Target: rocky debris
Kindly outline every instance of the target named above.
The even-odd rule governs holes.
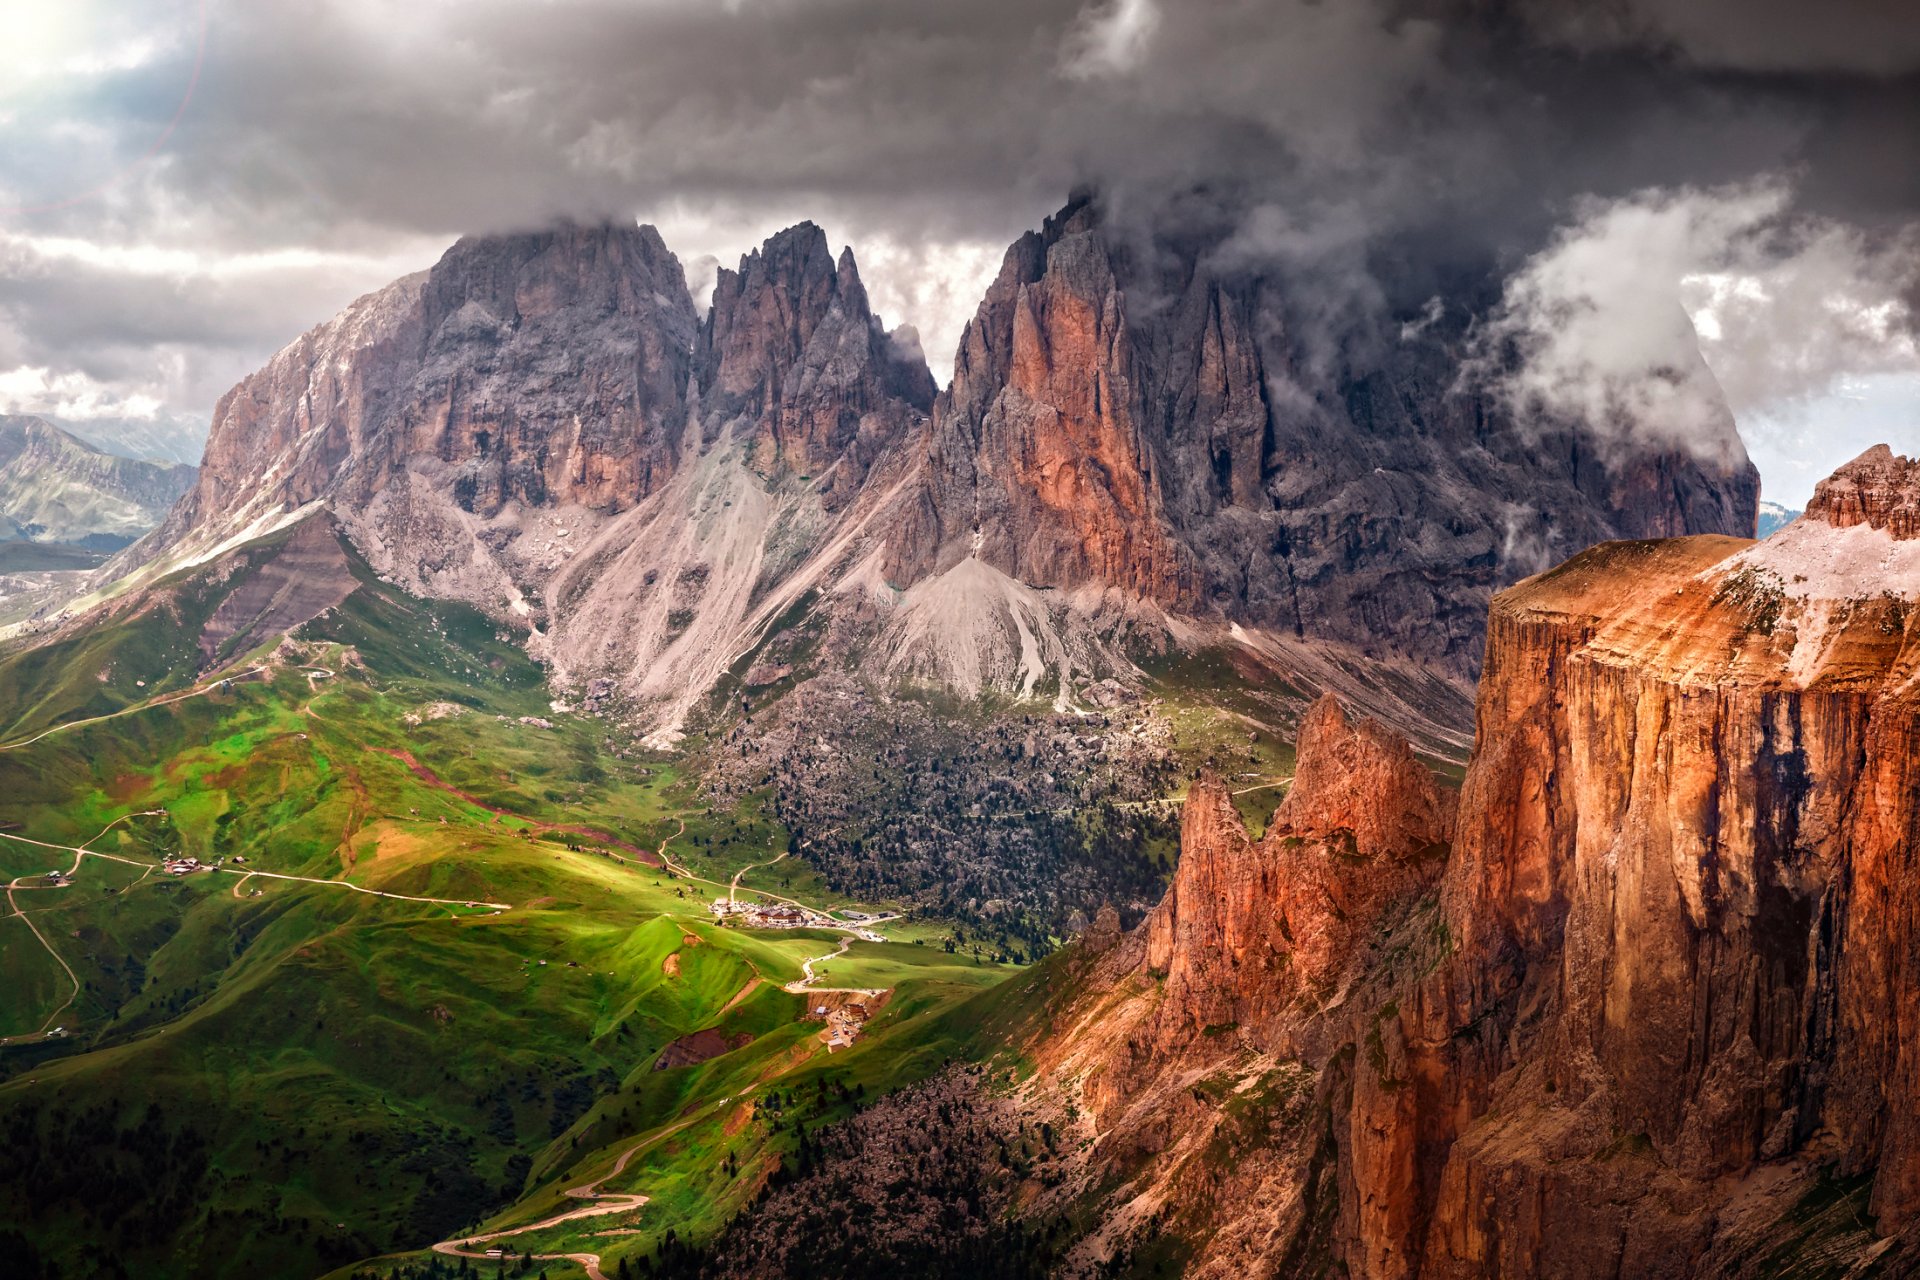
[[[530,716],[519,716],[516,722],[524,726],[544,730],[552,730],[557,727],[554,722],[542,717]]]
[[[344,602],[360,586],[338,529],[330,518],[320,515],[304,520],[284,537],[241,548],[212,566],[211,573],[223,575],[235,583],[205,623],[198,641],[204,666],[211,666],[258,641],[290,632]]]
[[[1080,692],[1080,696],[1088,705],[1105,710],[1111,710],[1137,703],[1141,699],[1138,691],[1116,679],[1108,678],[1087,685]]]
[[[591,715],[602,714],[611,709],[617,695],[616,683],[609,678],[601,677],[587,682],[581,693],[581,707],[584,713]]]
[[[459,704],[445,701],[436,701],[424,705],[402,717],[403,723],[411,727],[416,727],[420,724],[459,717],[467,713],[469,709]]]
[[[741,682],[748,688],[761,688],[778,683],[792,675],[795,669],[791,663],[756,663],[748,669]]]
[[[652,1069],[656,1072],[702,1063],[742,1047],[751,1042],[753,1035],[744,1032],[727,1035],[715,1028],[707,1028],[675,1039],[664,1047],[655,1060]],[[671,976],[677,976],[677,968]]]

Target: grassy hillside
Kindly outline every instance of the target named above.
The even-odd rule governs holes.
[[[782,990],[841,935],[723,928],[706,909],[734,872],[777,856],[789,840],[755,797],[711,813],[676,761],[635,756],[597,724],[553,709],[537,668],[478,614],[410,599],[360,570],[360,589],[298,632],[299,648],[223,651],[220,671],[203,670],[198,632],[235,583],[184,582],[166,603],[133,609],[86,634],[0,661],[0,872],[17,886],[1,929],[0,1188],[23,1266],[57,1263],[63,1276],[315,1276],[375,1255],[409,1255],[458,1231],[526,1224],[590,1203],[564,1194],[628,1161],[602,1190],[649,1196],[644,1205],[513,1238],[513,1248],[638,1256],[669,1230],[696,1237],[723,1222],[792,1137],[793,1117],[841,1109],[940,1063],[939,1015],[1009,970],[946,953],[927,922],[888,924],[899,944],[858,943],[826,964],[825,985],[889,985],[894,999],[854,1048],[829,1055],[807,997]],[[742,882],[827,907],[830,903],[802,862],[746,870]],[[718,1055],[656,1071],[662,1049],[699,1031]],[[158,864],[175,856],[220,866],[175,877]],[[224,685],[213,678],[273,657],[268,669]],[[660,846],[687,876],[649,864]],[[51,869],[74,872],[64,888],[44,884]]]

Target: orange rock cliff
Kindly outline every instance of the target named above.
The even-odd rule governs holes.
[[[1191,1274],[1311,1275],[1336,1264],[1358,1277],[1759,1275],[1811,1248],[1840,1270],[1920,1259],[1920,878],[1920,465],[1876,448],[1822,484],[1806,516],[1762,543],[1718,536],[1604,544],[1495,598],[1474,752],[1457,802],[1392,734],[1323,700],[1301,726],[1295,787],[1256,843],[1217,780],[1197,781],[1186,804],[1181,861],[1167,898],[1132,935],[1097,934],[1080,1013],[1055,1019],[1038,1043],[1036,1088],[1064,1090],[1088,1104],[1094,1156],[1119,1183],[1094,1249],[1168,1220],[1201,1241]],[[1261,1137],[1246,1138],[1233,1098],[1270,1098],[1291,1080]],[[1819,1217],[1843,1193],[1844,1222]]]

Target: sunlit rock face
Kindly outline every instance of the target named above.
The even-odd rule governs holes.
[[[1715,536],[1602,544],[1494,599],[1474,752],[1456,801],[1392,734],[1323,700],[1302,725],[1294,787],[1259,840],[1251,839],[1225,783],[1202,777],[1190,788],[1174,885],[1137,931],[1089,935],[1076,992],[1029,1041],[1037,1095],[1067,1097],[1088,1115],[1090,1185],[1122,1187],[1101,1204],[1093,1253],[1152,1224],[1195,1241],[1194,1275],[1292,1275],[1306,1257],[1366,1277],[1767,1275],[1809,1259],[1835,1267],[1920,1266],[1920,1051],[1910,1033],[1920,1002],[1914,857],[1920,852],[1920,545],[1913,463],[1878,448],[1823,483],[1807,517],[1762,542]],[[1819,1217],[1849,1187],[1855,1197],[1831,1222]]]
[[[1733,1186],[1822,1162],[1875,1177],[1872,1204],[1883,1230],[1903,1227],[1920,1207],[1919,1062],[1907,1036],[1920,993],[1907,960],[1916,942],[1911,869],[1920,834],[1920,546],[1909,535],[1920,509],[1914,464],[1880,448],[1823,482],[1806,517],[1756,545],[1711,538],[1602,546],[1498,597],[1493,608],[1477,735],[1443,901],[1458,949],[1440,974],[1403,1008],[1402,1026],[1427,1081],[1425,1150],[1410,1150],[1433,1206],[1430,1222],[1375,1223],[1374,1271],[1389,1275],[1414,1258],[1422,1275],[1689,1273],[1729,1247]]]
[[[1183,815],[1181,855],[1173,886],[1147,923],[1147,966],[1166,978],[1168,1002],[1157,1039],[1165,1050],[1212,1025],[1237,1024],[1285,1040],[1299,1011],[1289,1007],[1296,996],[1328,987],[1344,974],[1359,944],[1372,938],[1383,914],[1437,881],[1449,846],[1455,796],[1441,789],[1404,740],[1372,720],[1351,720],[1335,698],[1325,697],[1316,704],[1300,728],[1294,783],[1260,841],[1250,839],[1227,787],[1216,779],[1203,779],[1190,790]]]

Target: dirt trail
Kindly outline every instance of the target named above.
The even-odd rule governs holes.
[[[23,748],[55,734],[118,718],[220,691],[225,684],[269,671],[268,665],[260,665],[230,676],[218,677],[206,685],[162,696],[103,715],[58,724],[26,739],[0,745],[0,751],[10,751]]]
[[[768,861],[749,865],[741,868],[734,873],[728,889],[728,899],[730,903],[734,901],[742,876],[748,871],[768,867],[775,865],[789,856],[790,851],[783,850],[777,857]]]
[[[0,1038],[0,1044],[46,1039],[58,1017],[77,1001],[81,985],[76,973],[13,897],[17,890],[64,888],[68,885],[21,885],[21,881],[33,877],[21,876],[12,878],[6,888],[6,898],[11,914],[19,917],[68,977],[72,989],[64,1002],[52,1010],[36,1032]],[[21,842],[72,853],[74,858],[66,873],[69,885],[86,855],[136,865],[148,866],[150,875],[152,865],[87,850],[83,846],[98,840],[119,823],[136,816],[151,816],[156,810],[138,814],[127,814],[110,822],[81,846],[59,846],[7,833],[0,835]]]
[[[826,992],[854,993],[872,996],[882,995],[888,989],[882,988],[878,989],[843,987],[818,987],[814,985],[818,978],[813,969],[814,964],[843,956],[855,940],[851,936],[842,938],[834,951],[806,959],[802,963],[804,978],[787,984],[783,989],[790,993],[799,994]]]
[[[367,750],[399,760],[421,781],[488,812],[524,823],[539,831],[577,835],[626,850],[647,865],[657,867],[665,865],[663,854],[648,850],[601,830],[581,825],[551,823],[536,819],[493,805],[439,777],[432,769],[421,763],[409,750],[368,746]]]

